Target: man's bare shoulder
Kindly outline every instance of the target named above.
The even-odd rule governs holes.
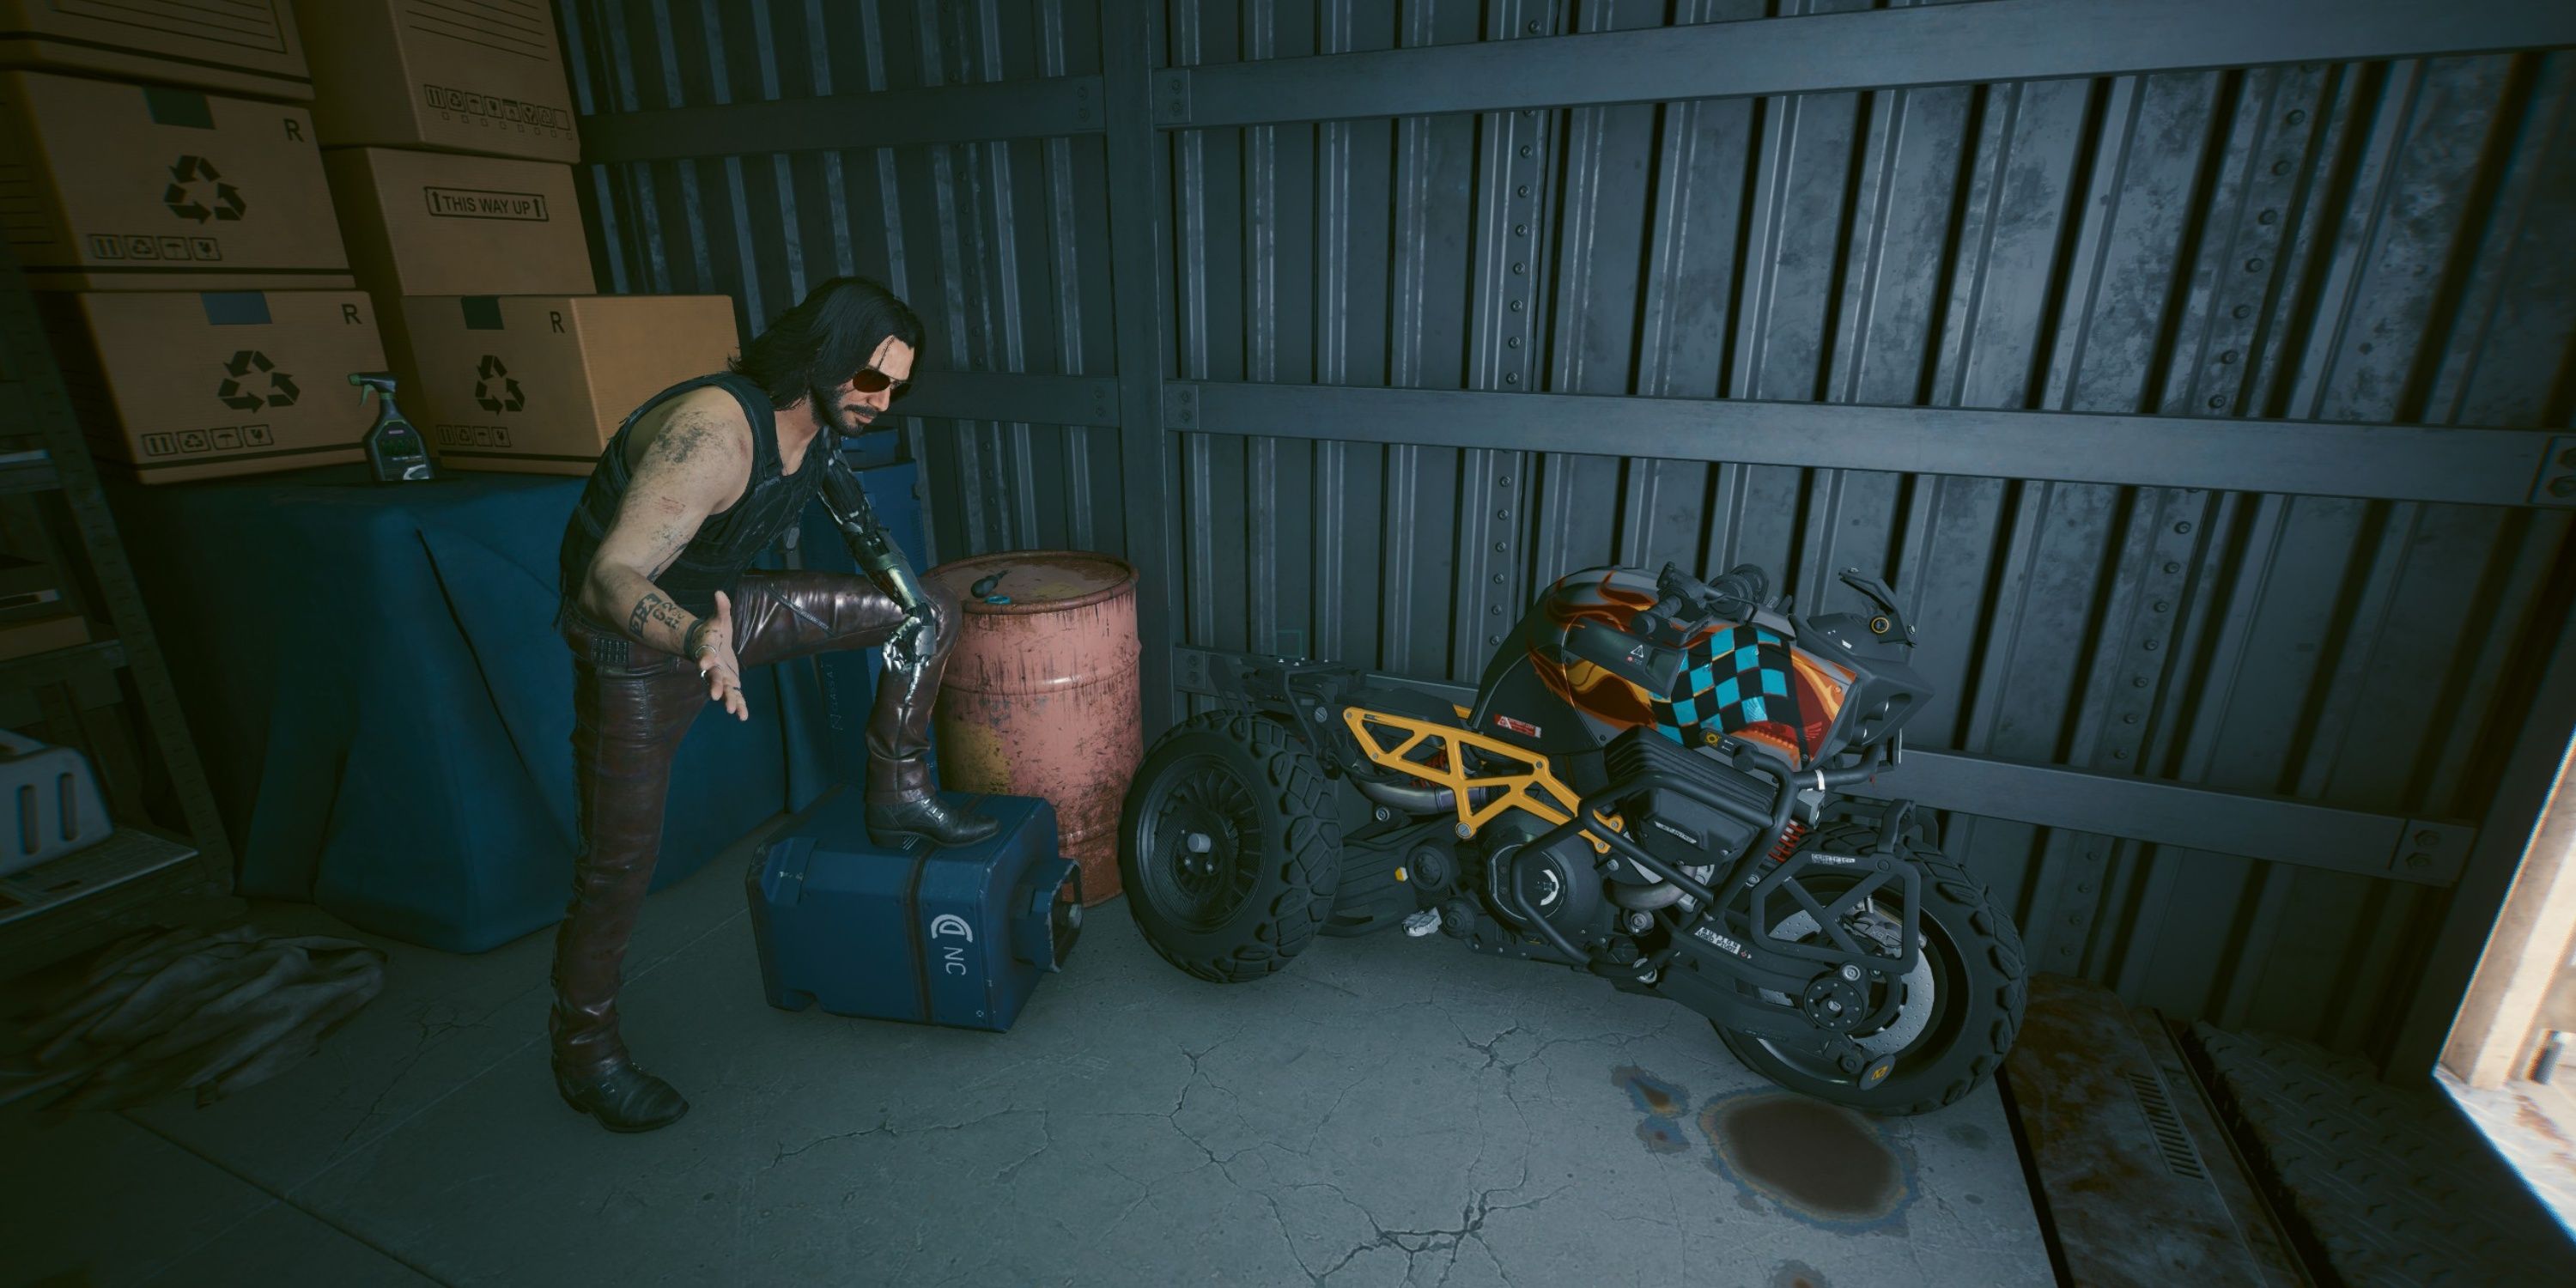
[[[738,399],[718,387],[704,387],[678,396],[654,408],[635,423],[628,446],[628,462],[639,469],[649,464],[691,472],[707,466],[731,467],[747,461],[751,454],[751,427]]]

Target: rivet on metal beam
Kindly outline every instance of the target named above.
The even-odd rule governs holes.
[[[2576,436],[2560,435],[2552,437],[2543,449],[2531,499],[2535,504],[2564,508],[2576,504]]]
[[[1191,119],[1191,73],[1186,69],[1168,69],[1157,73],[1157,92],[1154,97],[1154,119],[1157,124],[1185,124]]]

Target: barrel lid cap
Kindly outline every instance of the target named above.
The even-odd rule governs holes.
[[[969,614],[1022,614],[1061,611],[1100,603],[1128,592],[1139,576],[1133,566],[1116,557],[1093,552],[1061,550],[997,552],[954,561],[931,568],[927,577],[953,590]]]

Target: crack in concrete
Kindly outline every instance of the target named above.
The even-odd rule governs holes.
[[[878,1123],[870,1128],[821,1136],[793,1149],[781,1147],[774,1155],[770,1166],[829,1142],[883,1134],[897,1139],[964,1130],[1000,1117],[1016,1114],[1035,1113],[1042,1116],[1041,1131],[1047,1132],[1042,1118],[1051,1111],[1015,1108],[1005,1108],[963,1122],[935,1124],[920,1127],[898,1128],[892,1125],[890,1111],[882,1110]]]
[[[890,1112],[881,1112],[880,1119],[874,1127],[853,1131],[822,1136],[794,1149],[787,1149],[782,1146],[775,1152],[770,1166],[774,1167],[787,1158],[799,1155],[821,1145],[835,1141],[852,1139],[879,1134],[892,1134]]]
[[[1262,1190],[1259,1195],[1268,1207],[1282,1239],[1292,1259],[1314,1283],[1320,1284],[1321,1280],[1298,1252],[1294,1240],[1275,1196]]]
[[[1311,974],[1290,973],[1290,978],[1298,979],[1357,1000],[1364,1001],[1368,1000],[1365,996],[1353,990]]]
[[[1564,1045],[1607,1043],[1615,1050],[1622,1052],[1635,1043],[1659,1037],[1670,1031],[1677,1019],[1646,1033],[1622,1032],[1601,1033],[1585,1036],[1548,1039],[1521,1059],[1502,1064],[1507,1076],[1517,1073],[1520,1068],[1531,1063],[1553,1047]]]
[[[1484,1043],[1478,1043],[1461,1035],[1466,1044],[1486,1056],[1486,1063],[1478,1068],[1478,1073],[1502,1063],[1498,1048],[1502,1040],[1519,1032],[1521,1027],[1516,1023]],[[1506,1066],[1507,1072],[1510,1066]]]
[[[1140,1193],[1114,1218],[1101,1229],[1104,1236],[1116,1230],[1140,1207],[1152,1198],[1159,1183],[1145,1184],[1122,1172],[1120,1174],[1131,1182],[1139,1185]]]
[[[1021,1169],[1052,1148],[1052,1138],[1050,1122],[1051,1112],[1046,1110],[1039,1110],[1040,1121],[1039,1127],[1043,1141],[1039,1148],[1010,1165],[995,1175],[994,1182],[998,1184],[1011,1181]]]
[[[409,1018],[417,1031],[414,1048],[397,1062],[393,1076],[360,1116],[344,1133],[339,1142],[344,1147],[372,1122],[383,1116],[383,1105],[408,1075],[434,1047],[451,1033],[485,1027],[499,1007],[471,1021],[433,1018],[442,1010],[452,1014],[458,1009],[453,1002],[438,1000],[423,1004]]]
[[[1390,1248],[1405,1254],[1407,1261],[1406,1280],[1411,1280],[1419,1256],[1445,1252],[1448,1256],[1439,1282],[1444,1283],[1455,1266],[1459,1250],[1470,1241],[1476,1242],[1502,1273],[1500,1260],[1484,1242],[1484,1227],[1499,1212],[1534,1209],[1565,1193],[1571,1186],[1561,1187],[1524,1204],[1494,1204],[1494,1196],[1516,1191],[1528,1185],[1529,1170],[1525,1159],[1520,1180],[1514,1185],[1482,1189],[1461,1209],[1461,1226],[1455,1229],[1420,1230],[1387,1230],[1366,1208],[1354,1203],[1376,1233],[1370,1241],[1353,1247],[1325,1271],[1313,1276],[1317,1286],[1360,1256],[1375,1249]]]
[[[1191,1073],[1176,1096],[1174,1107],[1166,1117],[1176,1115],[1185,1108],[1190,1088],[1198,1083],[1205,1075],[1201,1060],[1223,1046],[1229,1037],[1195,1053],[1184,1047],[1175,1047],[1190,1063]],[[1209,1087],[1221,1091],[1226,1090],[1211,1079],[1207,1079]]]
[[[1556,1046],[1607,1043],[1613,1050],[1623,1052],[1635,1043],[1663,1037],[1680,1024],[1697,1017],[1697,1013],[1675,1004],[1680,1013],[1646,1032],[1614,1031],[1583,1036],[1548,1038],[1516,1061],[1501,1056],[1499,1048],[1504,1040],[1523,1031],[1523,1025],[1515,1023],[1482,1043],[1469,1036],[1455,1014],[1444,1005],[1439,1006],[1464,1044],[1485,1056],[1485,1063],[1472,1071],[1478,1073],[1501,1066],[1508,1078]]]
[[[1289,1151],[1311,1160],[1311,1154],[1318,1144],[1323,1129],[1339,1111],[1349,1095],[1362,1086],[1378,1080],[1380,1075],[1374,1070],[1362,1075],[1338,1093],[1333,1103],[1324,1114],[1319,1117],[1311,1128],[1303,1150]]]

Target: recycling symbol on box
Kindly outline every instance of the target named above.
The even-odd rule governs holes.
[[[234,185],[222,181],[219,173],[209,160],[199,156],[183,155],[170,166],[171,181],[165,189],[163,202],[175,216],[203,223],[210,219],[232,221],[241,219],[246,207],[242,194]],[[213,184],[210,195],[200,185]]]
[[[499,356],[487,354],[481,358],[474,395],[475,403],[486,412],[517,412],[523,409],[525,401],[523,390],[517,381],[509,375]]]
[[[228,406],[245,412],[265,407],[292,407],[301,393],[290,374],[275,369],[274,364],[261,352],[254,350],[237,351],[223,366],[228,375],[221,385],[216,396]],[[253,372],[266,375],[268,387],[265,393],[244,387],[254,378]]]

